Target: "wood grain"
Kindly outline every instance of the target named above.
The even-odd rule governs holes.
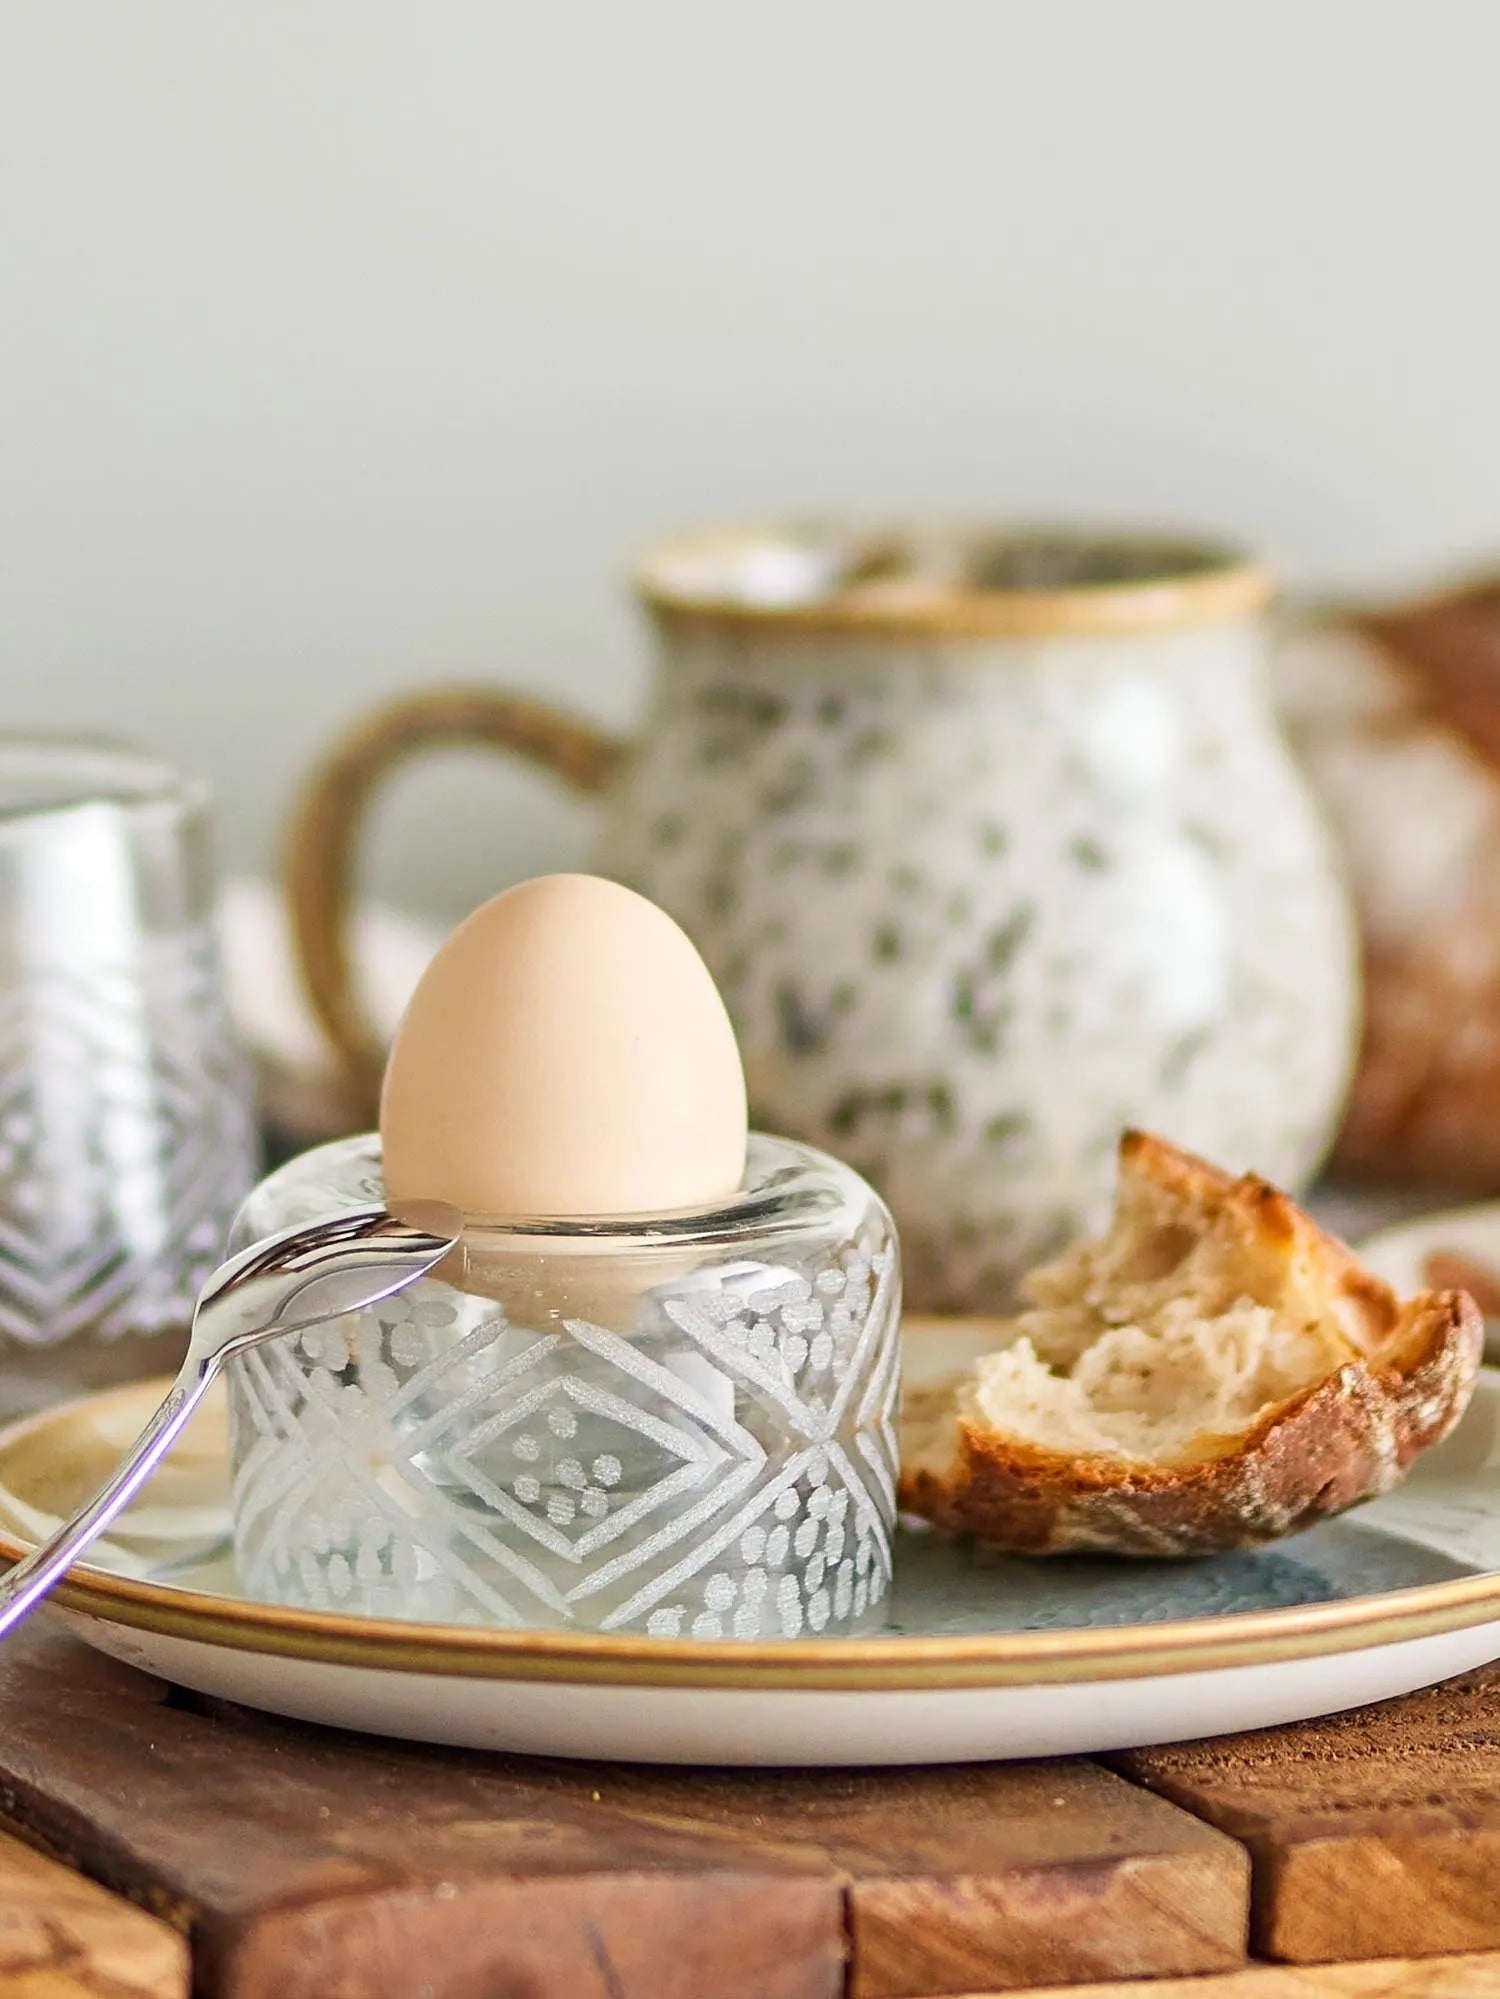
[[[1487,1950],[1500,1947],[1500,1667],[1491,1667],[1421,1693],[1321,1720],[1212,1741],[1131,1752],[1114,1760],[1116,1767],[1245,1843],[1254,1863],[1253,1932],[1256,1949],[1265,1956],[1303,1963]]]
[[[177,1999],[188,1991],[187,1943],[166,1925],[67,1868],[0,1833],[0,1991],[9,1999]]]
[[[825,1869],[734,1846],[708,1848],[684,1832],[622,1828],[581,1783],[547,1790],[492,1759],[437,1755],[398,1745],[201,1714],[167,1699],[159,1684],[92,1659],[72,1643],[33,1626],[0,1648],[0,1770],[10,1814],[96,1875],[145,1903],[170,1906],[192,1923],[198,1989],[232,1999],[325,1999],[379,1992],[386,1999],[489,1999],[498,1990],[607,1999],[686,1999],[753,1992],[774,1999],[824,1999],[840,1979],[843,1949],[839,1887]]]
[[[535,1999],[834,1999],[848,1988],[856,1999],[1060,1983],[1117,1972],[1211,1971],[1241,1960],[1248,1915],[1248,1862],[1234,1843],[1097,1767],[1083,1764],[883,1773],[690,1773],[529,1761],[375,1741],[190,1702],[35,1625],[0,1648],[0,1804],[10,1817],[111,1885],[192,1925],[197,1992],[232,1999],[337,1999],[378,1990],[385,1999],[491,1999],[500,1992]]]
[[[1177,1813],[1164,1820],[1151,1809],[1161,1802],[1091,1764],[1075,1762],[896,1771],[692,1775],[641,1769],[596,1773],[604,1800],[653,1820],[755,1839],[781,1852],[823,1855],[846,1884],[852,1958],[851,1999],[893,1999],[954,1993],[982,1983],[994,1992],[1036,1983],[1069,1984],[1105,1973],[1138,1976],[1209,1970],[1242,1962],[1245,1946],[1249,1864],[1242,1848]]]
[[[1114,1982],[1073,1987],[1061,1995],[1049,1994],[1047,1999],[1496,1999],[1500,1992],[1500,1955],[1475,1954],[1417,1959],[1392,1959],[1311,1967],[1255,1966],[1220,1976],[1159,1981],[1148,1984]],[[966,1999],[985,1999],[983,1994],[971,1994]]]

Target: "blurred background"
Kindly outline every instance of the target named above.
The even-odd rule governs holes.
[[[663,528],[795,506],[1143,518],[1216,526],[1266,549],[1294,582],[1396,589],[1500,552],[1500,285],[1492,150],[1500,13],[1488,0],[1201,5],[1201,0],[766,1],[750,10],[659,0],[618,7],[442,0],[203,6],[200,0],[11,0],[0,19],[0,587],[7,727],[118,729],[214,782],[228,863],[264,869],[299,772],[344,722],[403,685],[491,675],[624,723],[645,687],[648,645],[620,581],[630,551]],[[427,766],[392,797],[368,869],[380,892],[441,915],[585,847],[586,814],[546,782],[469,757]]]

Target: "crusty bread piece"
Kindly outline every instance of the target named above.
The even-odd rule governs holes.
[[[1465,1291],[1424,1292],[1404,1302],[1283,1194],[1251,1174],[1237,1180],[1156,1137],[1132,1131],[1121,1139],[1119,1188],[1111,1230],[1031,1273],[1024,1288],[1031,1307],[995,1325],[996,1347],[963,1372],[909,1391],[902,1412],[901,1505],[943,1526],[1022,1553],[1101,1551],[1140,1556],[1197,1555],[1265,1543],[1391,1488],[1422,1449],[1447,1434],[1469,1403],[1480,1358],[1482,1319]]]

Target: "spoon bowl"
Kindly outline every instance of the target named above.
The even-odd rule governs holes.
[[[228,1358],[270,1338],[284,1337],[392,1297],[432,1270],[457,1247],[463,1227],[460,1213],[443,1202],[409,1202],[395,1212],[380,1207],[354,1211],[284,1231],[252,1246],[220,1267],[204,1286],[195,1309],[187,1355],[168,1393],[111,1478],[55,1534],[0,1579],[0,1638],[20,1622],[118,1515],[155,1470]]]

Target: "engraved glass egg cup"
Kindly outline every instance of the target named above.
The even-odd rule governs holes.
[[[743,1190],[713,1213],[593,1222],[470,1223],[457,1284],[431,1275],[390,1301],[241,1356],[228,1369],[236,1549],[243,1585],[254,1596],[291,1605],[435,1621],[747,1640],[851,1632],[878,1626],[891,1575],[900,1286],[895,1228],[879,1199],[853,1171],[800,1143],[752,1135]],[[306,1153],[265,1180],[240,1211],[234,1248],[314,1216],[384,1198],[378,1139],[362,1136]]]

